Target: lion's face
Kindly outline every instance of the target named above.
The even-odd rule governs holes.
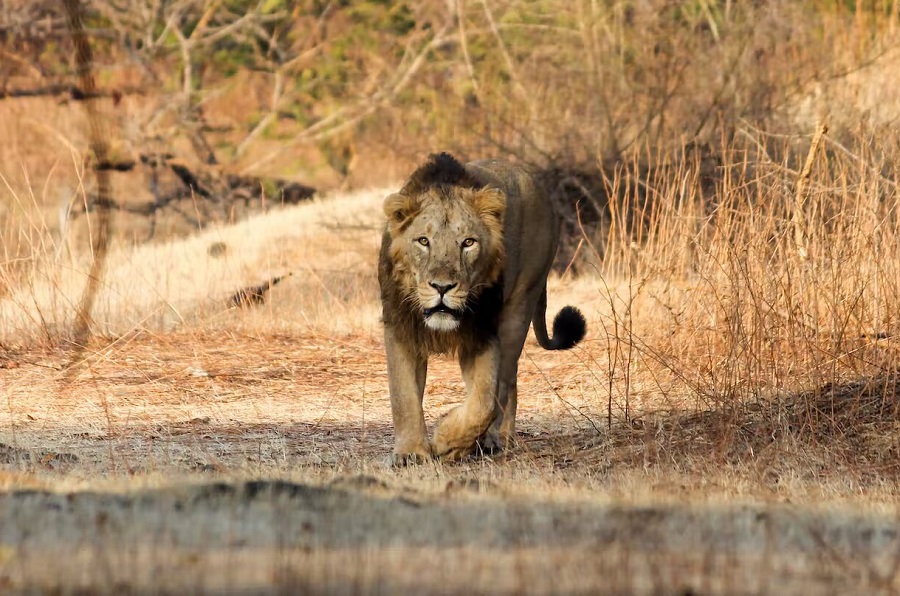
[[[415,198],[396,193],[386,199],[384,206],[392,239],[391,252],[397,277],[407,295],[407,300],[419,310],[427,327],[436,331],[450,332],[458,328],[469,299],[477,296],[479,290],[495,282],[500,275],[503,257],[502,221],[505,205],[505,195],[496,189],[477,190],[455,187],[445,188],[437,187]]]

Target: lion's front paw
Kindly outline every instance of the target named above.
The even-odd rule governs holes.
[[[483,431],[482,427],[475,427],[466,423],[464,407],[457,407],[450,411],[437,426],[431,445],[434,455],[444,461],[452,461],[462,459],[471,454],[475,448],[477,438]]]
[[[426,445],[420,445],[409,447],[401,447],[395,448],[391,456],[391,465],[395,467],[404,467],[410,465],[416,465],[425,463],[432,460],[433,456],[430,448]]]
[[[429,455],[425,455],[418,453],[393,453],[391,456],[391,465],[394,467],[405,467],[411,465],[418,465],[426,463],[433,458]]]
[[[463,460],[471,455],[475,449],[475,444],[465,447],[452,447],[445,445],[434,443],[435,456],[443,462],[450,462]]]

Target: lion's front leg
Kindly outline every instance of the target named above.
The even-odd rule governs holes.
[[[441,421],[436,429],[432,443],[432,450],[435,455],[447,460],[458,459],[471,453],[478,439],[488,428],[493,420],[498,386],[498,375],[500,356],[500,349],[498,340],[493,340],[479,352],[475,354],[461,354],[460,363],[467,388],[467,397],[463,404],[450,411]]]
[[[427,366],[427,358],[417,352],[411,342],[405,341],[390,327],[385,326],[385,342],[390,395],[395,436],[395,443],[392,459],[393,465],[405,465],[409,463],[420,463],[431,459],[432,455],[427,439],[423,408],[423,399]]]

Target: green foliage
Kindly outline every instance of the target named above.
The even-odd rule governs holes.
[[[401,36],[410,32],[416,25],[414,15],[408,4],[404,2],[396,3],[385,0],[371,0],[367,2],[358,2],[348,9],[348,14],[356,24],[363,26],[355,29],[355,33],[364,33],[372,30],[397,36]]]
[[[888,15],[896,12],[897,8],[891,5],[897,0],[863,0],[860,2],[857,0],[811,0],[812,8],[832,12],[841,11],[856,15],[857,10],[865,14],[879,14]]]
[[[230,142],[226,140],[220,140],[215,143],[215,151],[217,156],[221,159],[231,159],[234,154],[235,150],[235,146]]]
[[[243,68],[249,68],[254,66],[256,59],[256,55],[252,48],[244,44],[233,44],[223,43],[216,46],[209,57],[211,63],[220,74],[227,78],[235,75]]]
[[[262,190],[266,198],[269,199],[277,198],[280,191],[281,185],[277,181],[267,178],[261,178],[260,181]]]
[[[774,0],[685,0],[681,2],[617,0],[577,3],[560,0],[510,0],[487,3],[496,28],[491,27],[481,2],[469,2],[465,16],[467,57],[463,56],[452,25],[444,43],[434,45],[396,96],[392,88],[450,15],[443,0],[410,1],[372,0],[228,0],[180,4],[179,22],[165,21],[173,2],[164,0],[162,16],[121,21],[97,15],[90,26],[107,31],[131,22],[136,30],[97,37],[98,63],[125,62],[115,40],[129,39],[128,51],[137,51],[163,90],[179,92],[185,64],[179,37],[195,33],[190,52],[193,91],[188,102],[219,98],[233,76],[244,73],[261,105],[261,113],[228,114],[225,119],[235,123],[235,137],[252,129],[268,111],[277,72],[283,85],[275,108],[279,114],[260,136],[269,139],[287,138],[343,108],[359,129],[388,145],[464,144],[463,136],[506,152],[533,145],[545,155],[579,145],[609,156],[636,145],[654,146],[672,135],[699,136],[713,122],[731,123],[773,117],[777,106],[787,105],[788,96],[840,62],[829,58],[837,33],[858,20],[857,9],[876,15],[865,19],[866,28],[890,5],[886,0],[805,0],[785,4]],[[43,72],[72,72],[66,49],[49,40],[41,57]],[[397,108],[388,124],[383,109],[359,123],[354,116],[361,108],[374,103]],[[133,40],[153,40],[152,51]],[[112,68],[100,80],[113,82]]]
[[[260,6],[259,10],[263,14],[271,14],[282,10],[289,11],[294,3],[287,0],[265,0]]]
[[[69,71],[69,67],[67,63],[61,60],[61,56],[68,55],[60,52],[60,46],[54,41],[48,41],[42,48],[39,59],[44,68],[52,74],[61,75]]]

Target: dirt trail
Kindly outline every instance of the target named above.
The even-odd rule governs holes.
[[[700,487],[676,487],[684,504],[643,503],[611,495],[612,469],[597,382],[582,362],[603,357],[600,343],[587,341],[576,355],[540,351],[530,338],[520,371],[520,444],[508,454],[451,465],[394,470],[383,467],[392,439],[381,341],[365,335],[335,338],[197,333],[129,336],[94,352],[87,367],[69,386],[61,383],[64,354],[36,352],[7,354],[0,375],[4,411],[0,429],[0,479],[8,491],[0,494],[0,592],[181,593],[549,593],[873,593],[899,588],[900,526],[892,515],[760,503],[753,505],[710,504]],[[439,359],[430,366],[426,409],[430,423],[461,399],[464,390],[455,362]],[[636,430],[633,452],[641,453],[643,430]]]
[[[391,451],[391,422],[382,342],[365,336],[347,336],[339,339],[269,335],[253,337],[220,332],[214,335],[186,334],[132,337],[96,353],[83,373],[71,385],[63,386],[58,368],[65,362],[63,354],[22,353],[9,360],[16,365],[0,370],[5,419],[0,425],[0,458],[23,469],[40,468],[39,461],[72,472],[100,474],[180,473],[195,471],[267,471],[308,466],[338,466],[366,461],[376,466]],[[554,392],[570,393],[585,370],[576,363],[561,363],[558,356],[540,350],[529,345],[539,364],[523,362],[520,385],[529,397],[519,413],[524,439],[552,436],[562,427],[573,433],[587,424],[569,400],[578,402],[582,411],[591,406],[572,394],[564,403]],[[429,424],[461,400],[465,391],[456,362],[437,359],[430,366],[426,409]]]

